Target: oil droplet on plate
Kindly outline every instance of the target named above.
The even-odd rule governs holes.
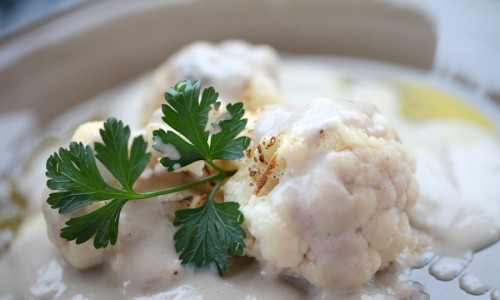
[[[491,293],[491,300],[500,300],[500,290],[496,289],[494,289]]]
[[[488,285],[481,282],[476,276],[469,274],[465,274],[460,278],[459,283],[459,285],[461,289],[468,293],[472,295],[482,295],[486,293],[486,292],[492,288]]]
[[[429,267],[429,273],[437,279],[444,281],[448,281],[452,280],[460,275],[460,274],[470,262],[472,260],[472,256],[473,255],[469,254],[465,256],[467,257],[461,258],[449,257],[445,256],[440,258]]]
[[[420,269],[424,267],[430,263],[434,258],[436,256],[434,252],[430,251],[424,251],[415,261],[413,264],[413,268],[418,269]]]

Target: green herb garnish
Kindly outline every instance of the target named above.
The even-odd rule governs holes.
[[[215,195],[224,180],[234,174],[235,170],[225,170],[217,165],[213,160],[232,160],[241,158],[250,141],[249,137],[238,137],[246,125],[246,119],[242,119],[244,112],[242,103],[230,104],[226,106],[228,116],[214,125],[218,128],[217,132],[211,133],[206,129],[210,110],[219,108],[218,93],[211,87],[204,90],[199,101],[200,82],[181,81],[168,91],[165,96],[167,103],[162,105],[163,119],[174,131],[157,130],[153,132],[156,150],[163,151],[167,156],[159,160],[170,172],[200,160],[204,161],[214,169],[216,173],[201,179],[179,186],[153,192],[141,193],[134,191],[133,186],[136,180],[145,169],[151,158],[151,153],[146,152],[147,144],[141,136],[135,137],[129,150],[130,128],[114,118],[108,118],[100,132],[103,143],[96,142],[94,146],[95,154],[90,146],[85,146],[81,143],[71,142],[68,149],[61,148],[47,160],[47,187],[53,191],[47,199],[47,203],[62,214],[72,212],[85,206],[104,201],[105,204],[87,214],[68,220],[60,235],[67,240],[75,240],[78,245],[94,237],[94,246],[100,249],[117,242],[120,211],[127,202],[139,200],[180,191],[210,182],[216,182],[206,202],[200,207],[192,209],[183,209],[176,212],[174,225],[180,227],[174,236],[176,250],[183,264],[193,264],[198,267],[215,263],[220,272],[229,268],[231,255],[242,255],[244,232],[240,226],[243,221],[243,216],[239,209],[239,204],[233,202],[223,203],[216,202]],[[95,157],[116,179],[116,186],[105,181],[97,166]]]

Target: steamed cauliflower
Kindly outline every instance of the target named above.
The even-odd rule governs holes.
[[[59,249],[61,253],[70,264],[79,269],[85,270],[103,264],[109,251],[108,249],[94,249],[93,240],[90,240],[78,246],[74,241],[68,241],[60,238],[60,230],[64,227],[66,222],[71,218],[77,216],[77,213],[65,214],[59,214],[58,210],[50,208],[48,204],[43,201],[42,210],[47,222],[48,236],[54,245]],[[78,127],[72,137],[71,141],[81,142],[87,145],[92,144],[96,141],[101,141],[99,131],[103,126],[104,122],[97,121],[93,122],[88,122],[83,124]],[[97,203],[81,209],[87,213],[103,204]],[[46,190],[43,198],[48,199],[48,190]]]
[[[413,157],[407,153],[395,131],[372,105],[362,103],[320,98],[303,107],[294,110],[283,106],[268,109],[264,106],[283,102],[277,88],[277,54],[266,46],[252,46],[240,41],[228,41],[218,45],[202,42],[189,45],[170,58],[155,72],[150,99],[145,99],[143,115],[144,127],[131,135],[143,135],[153,156],[149,164],[134,186],[137,191],[146,191],[178,185],[210,175],[214,170],[202,160],[169,173],[158,161],[165,156],[173,158],[179,155],[174,146],[153,139],[153,131],[157,129],[172,130],[161,120],[162,112],[158,107],[164,102],[163,91],[183,79],[200,79],[204,86],[213,85],[220,93],[221,107],[211,112],[206,130],[213,133],[220,129],[218,122],[228,117],[225,107],[227,100],[245,102],[248,125],[242,134],[251,136],[253,141],[244,158],[238,161],[218,161],[220,166],[228,170],[239,169],[223,186],[224,200],[238,202],[245,219],[243,227],[247,234],[245,254],[254,257],[270,272],[305,279],[315,286],[341,290],[354,289],[369,281],[376,272],[390,264],[404,249],[416,247],[416,238],[412,234],[407,215],[408,210],[415,204],[418,194]],[[105,264],[118,280],[145,290],[165,285],[194,272],[181,266],[172,238],[176,230],[172,223],[176,209],[199,207],[206,200],[210,186],[201,187],[157,197],[150,201],[130,201],[121,212],[118,242],[115,246],[102,249],[94,249],[92,239],[80,245],[60,239],[59,232],[69,218],[96,209],[102,202],[81,208],[78,212],[62,215],[44,203],[43,209],[48,226],[49,237],[69,263],[79,269],[87,269]],[[104,122],[89,122],[78,128],[72,140],[89,145],[102,140],[98,132]],[[108,171],[100,167],[104,179],[111,184],[118,184]]]
[[[418,195],[418,187],[414,176],[415,162],[404,148],[394,130],[372,105],[367,104],[321,98],[304,107],[296,109],[279,108],[271,109],[263,113],[258,120],[253,135],[253,145],[249,148],[238,172],[224,185],[225,200],[238,202],[245,217],[244,228],[247,232],[246,245],[246,254],[255,258],[268,270],[295,277],[304,278],[316,286],[345,290],[356,288],[369,281],[375,273],[392,261],[406,248],[412,248],[416,241],[411,231],[406,212],[414,205]]]
[[[262,45],[254,45],[238,40],[229,40],[218,44],[206,42],[196,42],[188,45],[178,51],[157,68],[153,76],[151,92],[146,101],[146,110],[145,115],[149,115],[164,102],[164,92],[179,81],[189,79],[201,81],[203,87],[210,86],[215,86],[220,94],[221,98],[236,102],[244,102],[246,110],[255,110],[264,105],[274,104],[283,102],[277,83],[278,65],[279,57],[275,50],[268,46]]]
[[[174,250],[172,237],[175,231],[172,221],[176,209],[199,205],[203,200],[201,190],[192,189],[188,191],[184,191],[156,197],[147,202],[141,201],[131,201],[124,206],[120,215],[119,234],[116,245],[99,249],[94,249],[93,238],[81,244],[60,238],[60,232],[69,219],[92,211],[104,205],[101,201],[81,208],[74,212],[67,214],[59,214],[58,210],[52,208],[44,201],[42,205],[42,209],[47,225],[49,238],[69,264],[78,269],[85,270],[104,265],[108,265],[114,276],[124,282],[129,282],[131,286],[136,286],[143,290],[148,290],[156,286],[166,285],[183,277],[186,272],[182,267]],[[134,187],[138,191],[146,191],[152,188],[163,188],[166,184],[177,185],[191,179],[192,174],[164,172],[157,174],[150,169],[155,166],[151,166],[144,171],[150,175],[138,179]],[[78,127],[72,137],[72,141],[81,142],[85,145],[93,146],[95,142],[103,142],[99,132],[105,122],[97,121],[84,123]],[[119,185],[108,170],[97,163],[100,173],[107,182],[113,185]],[[48,197],[49,190],[45,190],[44,199]],[[142,133],[142,131],[132,132],[132,136]],[[148,249],[147,253],[143,251],[144,247]],[[171,203],[171,199],[179,200]]]

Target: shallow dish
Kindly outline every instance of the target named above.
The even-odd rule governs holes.
[[[492,119],[498,128],[500,121],[500,61],[497,56],[500,51],[500,21],[497,17],[500,12],[500,3],[492,1],[443,1],[438,4],[428,1],[417,3],[404,3],[400,1],[273,1],[269,0],[249,1],[196,0],[192,1],[111,1],[93,2],[45,21],[38,25],[0,39],[0,119],[12,118],[22,121],[20,126],[11,127],[9,122],[0,123],[1,135],[7,137],[0,145],[3,162],[0,166],[2,180],[8,178],[16,159],[24,159],[25,151],[20,151],[12,145],[25,145],[26,137],[33,137],[44,131],[55,118],[76,105],[110,88],[127,81],[158,65],[169,55],[187,43],[197,40],[220,41],[229,38],[245,39],[251,42],[269,44],[284,53],[334,55],[386,62],[416,69],[434,78],[457,91]],[[460,291],[457,284],[451,287],[433,279],[425,269],[411,276],[424,285],[427,293],[437,298],[488,299],[490,294],[476,297],[467,295]],[[493,258],[500,250],[497,245],[478,253],[469,268],[476,276],[496,279],[492,284],[500,289],[500,264]]]

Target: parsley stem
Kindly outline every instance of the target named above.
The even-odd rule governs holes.
[[[217,165],[211,160],[206,160],[207,163],[214,169],[220,173],[227,173],[230,171],[227,171],[221,168]]]
[[[221,180],[230,176],[225,170],[224,172],[219,173],[208,176],[199,180],[195,181],[182,185],[157,191],[145,193],[137,193],[134,195],[134,199],[137,200],[149,198],[162,195],[173,193],[188,189],[200,185],[216,180]]]
[[[209,196],[209,200],[214,201],[215,193],[217,192],[221,185],[223,181],[223,178],[222,178],[218,180],[216,184],[211,191]]]

